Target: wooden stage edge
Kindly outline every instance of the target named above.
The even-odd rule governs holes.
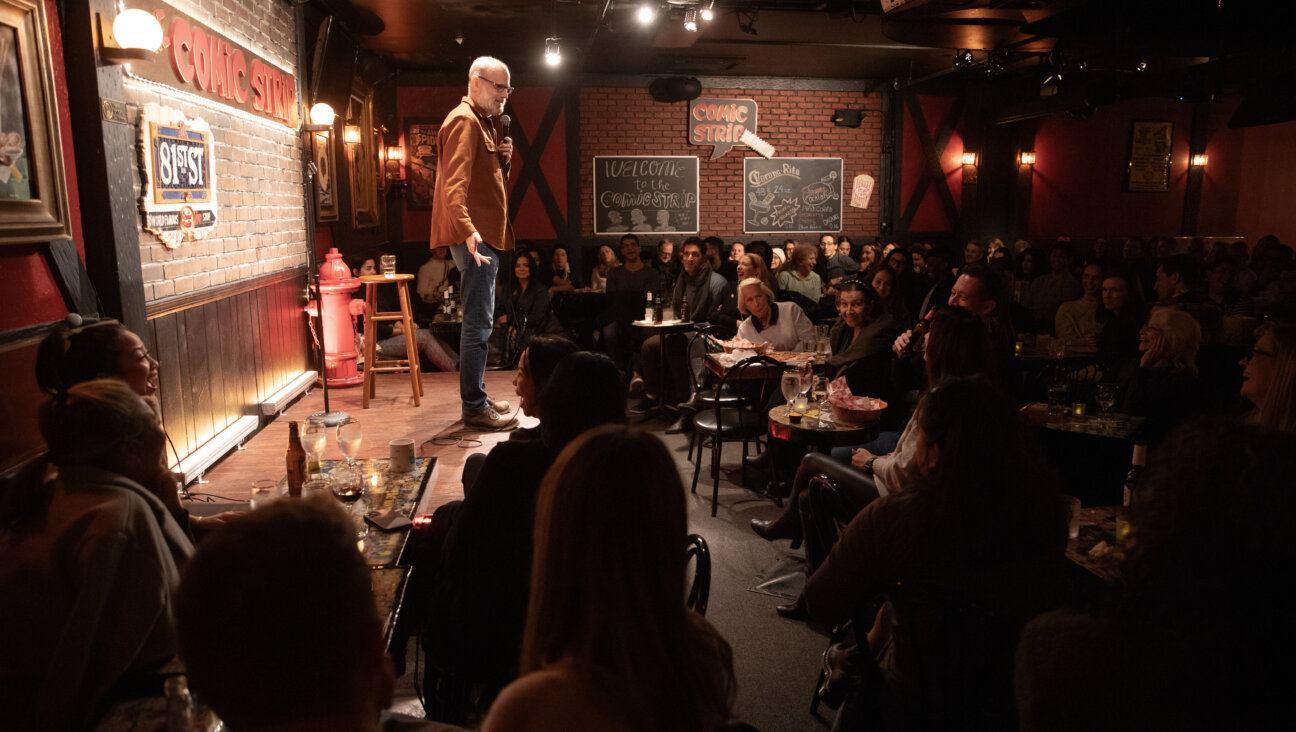
[[[377,374],[376,397],[370,400],[370,409],[362,409],[362,387],[330,388],[330,408],[343,411],[362,424],[364,435],[360,458],[388,458],[390,441],[397,438],[414,438],[417,457],[438,457],[437,471],[428,487],[422,509],[429,512],[450,501],[462,498],[461,469],[468,454],[486,452],[510,433],[463,433],[458,373],[424,373],[424,393],[421,406],[414,406],[408,374]],[[285,453],[288,443],[288,423],[293,420],[304,422],[310,414],[323,410],[323,390],[316,386],[248,440],[243,449],[232,452],[205,473],[203,483],[191,483],[188,489],[200,499],[206,494],[235,501],[247,501],[253,480],[282,478],[286,472]],[[508,400],[523,427],[534,426],[538,421],[520,415],[519,402],[512,384],[516,371],[487,371],[484,379],[491,398]],[[345,459],[331,435],[323,457],[327,459]]]

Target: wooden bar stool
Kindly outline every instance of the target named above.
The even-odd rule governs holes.
[[[419,406],[423,391],[417,338],[408,291],[410,282],[416,278],[410,274],[365,275],[358,278],[366,286],[365,343],[363,390],[363,408],[368,409],[371,397],[375,396],[375,374],[397,372],[407,369],[410,373],[412,391],[415,405]],[[406,359],[378,360],[376,338],[376,324],[380,321],[400,321],[404,330],[406,347]],[[383,284],[396,284],[400,311],[380,312],[377,305],[377,288]]]

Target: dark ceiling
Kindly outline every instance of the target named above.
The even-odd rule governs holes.
[[[1292,1],[1288,0],[715,0],[713,21],[700,21],[697,33],[684,31],[684,13],[709,5],[706,0],[311,0],[313,13],[330,13],[341,19],[366,50],[380,57],[389,72],[464,72],[473,57],[492,54],[509,63],[516,77],[532,80],[578,73],[710,76],[757,76],[896,80],[899,86],[918,84],[938,90],[983,83],[1038,98],[1044,85],[1089,98],[1094,105],[1112,97],[1163,95],[1206,98],[1228,91],[1247,92],[1295,76]],[[560,39],[564,63],[553,70],[543,63],[544,44],[549,37]],[[642,4],[658,8],[655,22],[644,26],[634,17]],[[971,50],[971,63],[957,69],[952,60],[959,49]]]

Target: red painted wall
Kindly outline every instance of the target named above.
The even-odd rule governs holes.
[[[0,282],[7,283],[0,291],[0,331],[8,330],[60,319],[68,313],[40,248],[33,246],[6,246],[0,249]],[[57,6],[54,0],[44,1],[55,84],[55,100],[60,130],[64,173],[66,178],[71,232],[78,251],[84,259],[84,242],[82,238],[73,140],[68,112],[68,102],[62,41],[57,22]]]
[[[1237,199],[1236,233],[1243,235],[1251,245],[1260,237],[1269,234],[1276,234],[1282,242],[1296,246],[1296,170],[1296,121],[1245,129],[1242,133],[1240,174]],[[1216,156],[1212,152],[1208,164],[1208,172],[1215,166]]]
[[[903,213],[910,204],[925,167],[925,160],[918,132],[917,121],[906,106],[903,117],[901,175],[899,213]],[[930,184],[925,188],[917,210],[908,227],[911,232],[950,232],[954,230],[946,215],[934,185]],[[961,208],[963,137],[956,127],[940,156],[940,167],[956,206]],[[954,99],[950,97],[924,96],[919,98],[919,103],[929,136],[935,141],[953,106]]]
[[[1146,235],[1178,235],[1181,228],[1188,164],[1192,106],[1159,100],[1136,100],[1098,108],[1089,120],[1071,120],[1060,114],[1041,119],[1035,137],[1036,161],[1033,172],[1028,236],[1033,240],[1046,241],[1064,233],[1083,240],[1099,236]],[[1162,120],[1174,122],[1169,191],[1162,193],[1132,193],[1123,191],[1123,177],[1127,166],[1132,122],[1138,120]]]

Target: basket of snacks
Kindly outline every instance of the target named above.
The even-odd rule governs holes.
[[[751,351],[758,355],[766,355],[772,348],[772,344],[767,342],[753,343],[745,339],[738,338],[731,340],[718,341],[725,353],[733,353],[736,351]]]
[[[828,389],[828,399],[834,420],[839,424],[856,425],[867,425],[879,420],[888,405],[885,401],[871,397],[854,395],[850,390],[844,376],[830,382]]]

